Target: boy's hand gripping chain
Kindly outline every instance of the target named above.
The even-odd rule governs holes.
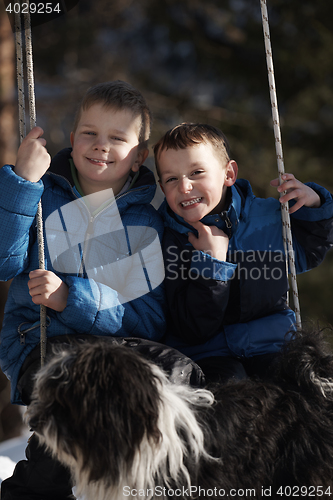
[[[272,113],[274,129],[275,143],[280,185],[282,182],[282,176],[285,172],[284,167],[281,136],[275,84],[270,33],[268,19],[268,14],[266,4],[266,0],[261,0],[261,9],[264,38],[266,52],[266,56]],[[290,220],[289,207],[287,202],[281,205],[282,226],[284,246],[286,258],[287,275],[288,277],[288,260],[291,279],[291,284],[293,295],[293,300],[296,317],[296,321],[297,329],[301,330],[301,321],[299,299],[297,286],[295,262]],[[280,195],[285,194],[285,192]]]

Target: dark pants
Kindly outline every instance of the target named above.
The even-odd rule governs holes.
[[[277,352],[272,354],[261,355],[248,358],[238,358],[218,356],[204,358],[196,362],[203,372],[207,383],[215,383],[217,382],[224,383],[231,379],[238,380],[250,377],[256,376],[260,378],[267,378],[274,370],[274,363],[279,355]]]

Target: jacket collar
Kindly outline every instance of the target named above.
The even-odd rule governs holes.
[[[229,203],[228,208],[219,214],[206,215],[201,221],[204,224],[210,226],[214,225],[228,234],[229,238],[232,236],[237,229],[241,215],[243,202],[243,196],[241,191],[235,184],[228,189]],[[196,230],[181,217],[171,211],[165,199],[159,210],[165,221],[167,226],[170,227],[178,232],[186,234],[190,231],[196,234]]]
[[[65,148],[56,154],[52,159],[50,167],[47,173],[52,173],[60,176],[66,179],[70,184],[73,188],[75,184],[71,172],[69,160],[71,159],[71,154],[72,148]]]
[[[204,224],[210,226],[214,225],[223,230],[230,238],[236,230],[239,223],[241,213],[242,201],[240,194],[234,185],[229,189],[229,204],[227,201],[227,209],[223,211],[218,214],[213,214],[205,216],[201,221]]]

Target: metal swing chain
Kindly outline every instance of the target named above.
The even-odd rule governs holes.
[[[25,112],[24,77],[23,58],[23,52],[22,48],[23,44],[21,15],[19,13],[15,15],[15,31],[16,47],[17,69],[18,98],[19,108],[19,121],[20,143],[26,135]],[[28,87],[29,114],[30,122],[30,130],[36,126],[36,113],[33,68],[32,47],[31,24],[29,8],[29,0],[25,0],[28,5],[27,13],[23,14],[24,21],[25,41],[25,51]],[[39,201],[36,217],[37,227],[38,256],[39,262],[39,269],[45,269],[42,209],[41,201]],[[40,344],[41,366],[45,364],[46,350],[46,327],[47,319],[46,306],[40,305]]]
[[[261,4],[262,23],[263,27],[266,56],[272,113],[275,141],[279,179],[279,183],[282,184],[282,175],[285,173],[283,156],[281,135],[275,83],[271,43],[266,0],[260,0]],[[282,227],[284,246],[286,258],[287,275],[288,277],[288,260],[289,263],[293,301],[296,318],[296,323],[297,329],[301,330],[301,319],[296,274],[295,259],[292,238],[289,209],[288,202],[281,204]],[[280,195],[283,196],[285,192]]]

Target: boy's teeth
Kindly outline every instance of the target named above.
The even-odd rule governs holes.
[[[92,161],[98,163],[106,163],[106,160],[101,160],[93,159],[89,159]]]
[[[189,206],[196,203],[201,202],[199,201],[203,198],[199,197],[201,198],[197,198],[186,202],[183,202],[181,203],[183,207]]]

